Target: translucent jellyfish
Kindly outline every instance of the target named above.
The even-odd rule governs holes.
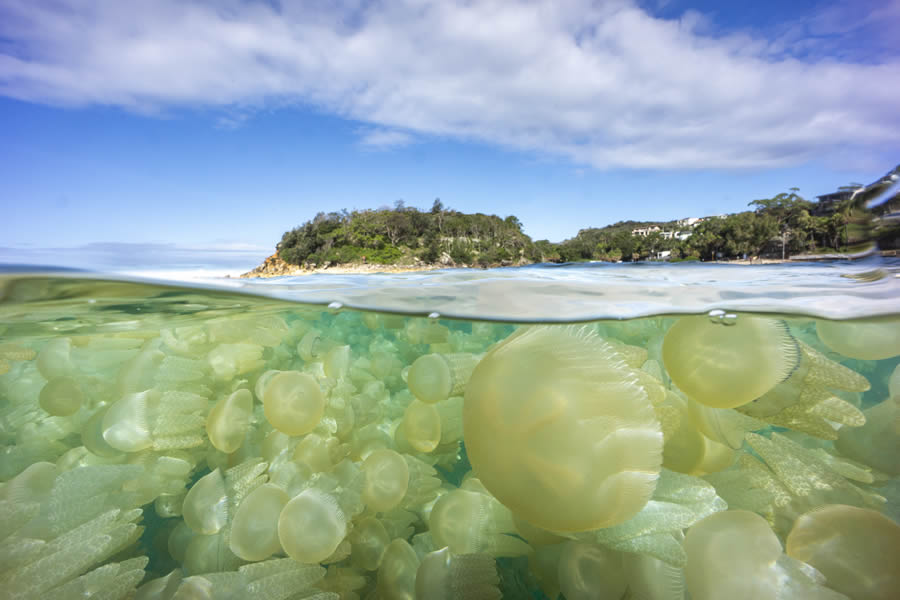
[[[480,357],[475,355],[464,353],[455,354],[430,354],[419,357],[410,367],[407,379],[410,391],[421,401],[429,404],[433,404],[447,399],[452,395],[462,395],[468,380]]]
[[[264,396],[264,411],[266,418],[274,428],[290,436],[296,436],[308,433],[322,420],[326,401],[316,380],[308,374],[295,371],[287,371],[278,374],[271,379],[265,387]]]
[[[403,539],[394,539],[385,551],[380,568],[378,570],[376,582],[377,598],[385,600],[415,600],[415,593],[416,575],[419,564],[419,558],[411,546]]]
[[[229,543],[233,553],[241,559],[251,561],[261,561],[282,550],[278,535],[278,522],[280,513],[289,500],[288,494],[276,485],[268,483],[261,485],[248,494],[241,503],[234,516]]]
[[[786,551],[789,556],[813,566],[825,576],[828,586],[855,599],[889,600],[896,599],[900,588],[900,525],[876,511],[843,505],[828,505],[813,510],[799,517],[787,538]]]
[[[216,449],[229,454],[237,450],[242,444],[247,431],[250,425],[250,419],[252,415],[253,401],[251,391],[242,389],[220,399],[209,413],[206,422],[206,431],[211,443]]]
[[[260,403],[264,401],[265,389],[269,382],[277,375],[284,371],[271,369],[264,372],[258,377],[254,386],[254,392],[257,399]]]
[[[688,529],[684,544],[688,557],[685,575],[688,589],[693,600],[720,600],[724,598],[774,598],[774,591],[778,584],[776,571],[770,568],[782,553],[781,544],[764,519],[758,515],[747,511],[731,510],[711,515]]]
[[[224,381],[230,380],[236,376],[248,373],[264,366],[265,362],[262,358],[264,348],[260,345],[247,343],[234,343],[230,344],[219,344],[206,356],[210,366],[217,377]]]
[[[407,463],[401,455],[394,450],[386,449],[374,450],[363,462],[362,469],[365,475],[365,482],[362,495],[363,500],[370,509],[379,512],[387,511],[397,506],[403,498],[407,491],[409,483],[410,475]]]
[[[391,539],[383,524],[379,520],[372,517],[367,517],[356,523],[349,537],[352,547],[351,559],[353,563],[366,570],[371,571],[377,570],[381,563],[382,557]]]
[[[70,375],[77,370],[71,356],[72,348],[72,343],[71,338],[61,337],[50,339],[42,348],[37,357],[36,365],[43,376],[49,380],[58,377]]]
[[[862,360],[880,360],[894,357],[900,355],[900,323],[895,320],[876,320],[832,321],[820,320],[816,322],[816,330],[819,338],[828,348],[845,356]]]
[[[310,329],[303,337],[297,346],[297,353],[305,362],[322,361],[326,355],[335,345],[334,341],[322,337],[322,332],[317,329]]]
[[[77,380],[71,377],[62,376],[54,378],[47,382],[41,390],[39,398],[40,406],[51,415],[58,416],[69,416],[77,412],[84,400],[84,395]]]
[[[502,597],[498,587],[499,581],[495,561],[491,556],[484,554],[455,555],[450,552],[448,547],[425,555],[418,568],[415,581],[415,597],[432,600],[498,600]]]
[[[685,594],[685,581],[683,569],[674,566],[648,555],[635,553],[623,553],[622,557],[623,567],[623,572],[632,596],[641,600],[684,600]]]
[[[700,475],[726,469],[734,459],[734,449],[710,439],[699,430],[689,415],[688,402],[676,394],[670,391],[664,406],[670,406],[678,412],[678,425],[665,439],[663,459],[663,467],[687,474]],[[707,412],[725,412],[725,410],[703,407]]]
[[[561,592],[567,600],[589,600],[597,598],[620,598],[624,595],[627,585],[623,572],[621,554],[598,545],[589,543],[572,541],[564,543],[558,565],[558,576]]]
[[[216,469],[198,480],[190,489],[185,497],[182,511],[185,523],[196,533],[204,535],[211,535],[220,531],[226,525],[228,514],[228,499],[226,494],[225,481],[220,469]]]
[[[400,426],[405,437],[412,448],[419,452],[426,453],[432,452],[441,441],[441,416],[436,407],[432,405],[413,400],[406,408]]]
[[[852,428],[846,427],[841,428],[835,446],[843,455],[872,467],[890,475],[900,475],[900,395],[896,395],[863,411],[866,420],[864,426]]]
[[[463,416],[467,452],[474,471],[494,496],[529,523],[553,531],[584,531],[621,523],[640,511],[653,492],[661,465],[663,441],[659,423],[644,389],[609,344],[585,328],[544,326],[521,329],[494,347],[483,357],[467,385]]]
[[[174,390],[161,392],[154,388],[142,392],[127,394],[106,408],[101,423],[102,437],[109,446],[121,452],[136,452],[151,448],[158,450],[195,447],[204,444],[203,426],[206,421],[200,413],[207,409],[208,403],[206,397],[188,392]]]
[[[465,489],[457,489],[440,496],[436,501],[429,517],[429,527],[435,544],[439,547],[448,546],[454,554],[488,553],[492,556],[519,556],[529,554],[531,550],[530,546],[521,540],[508,534],[516,533],[516,528],[509,510],[495,499],[485,494]]]
[[[786,379],[799,362],[799,348],[784,322],[773,319],[743,315],[732,325],[714,322],[705,316],[680,317],[667,332],[663,345],[663,362],[673,382],[691,398],[705,405],[717,408],[732,408],[751,402]]]
[[[148,404],[154,402],[160,394],[154,390],[149,390],[144,392],[129,394],[112,404],[106,412],[103,421],[103,438],[111,446],[118,450],[126,452],[134,452],[148,448],[152,446],[151,428]]]
[[[294,450],[293,457],[294,461],[305,463],[314,473],[329,471],[333,467],[340,442],[334,437],[323,437],[315,433],[309,433],[301,439]]]
[[[341,345],[330,349],[325,355],[323,362],[324,372],[327,377],[334,379],[338,379],[342,377],[346,377],[350,368],[351,354],[349,345]]]
[[[334,553],[347,533],[347,518],[334,497],[328,494],[315,489],[307,489],[289,501],[281,512],[278,521],[278,537],[285,552],[296,561],[303,563],[318,563],[323,561]]]
[[[689,420],[703,435],[712,440],[733,449],[742,447],[744,436],[748,432],[767,428],[766,422],[756,419],[734,409],[724,409],[712,408],[690,399],[687,403]]]

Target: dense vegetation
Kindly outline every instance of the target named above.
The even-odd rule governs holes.
[[[312,220],[284,234],[277,248],[282,259],[291,264],[312,264],[362,262],[385,264],[437,263],[448,256],[455,264],[482,265],[509,264],[534,261],[532,240],[522,232],[522,223],[514,216],[502,218],[495,215],[465,214],[445,207],[436,199],[431,210],[426,212],[407,206],[401,201],[396,203],[393,209],[362,210],[320,213]]]
[[[277,247],[279,256],[289,264],[316,265],[349,263],[408,264],[423,263],[489,266],[538,262],[569,262],[590,260],[627,261],[653,259],[665,254],[672,260],[708,260],[763,256],[777,257],[847,250],[866,239],[879,238],[889,248],[898,238],[897,226],[871,229],[870,214],[856,202],[845,200],[825,211],[816,211],[816,204],[801,197],[796,188],[769,198],[749,202],[751,210],[719,217],[710,217],[690,228],[672,222],[643,222],[627,221],[604,227],[583,229],[573,238],[555,244],[545,240],[533,241],[522,232],[522,225],[516,217],[462,213],[444,206],[438,199],[427,213],[398,201],[393,208],[320,213],[312,220],[285,233]],[[632,235],[632,230],[656,226],[661,229],[645,236]],[[880,212],[897,209],[885,204]]]

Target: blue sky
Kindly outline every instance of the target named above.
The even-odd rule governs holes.
[[[900,80],[900,1],[727,3],[617,0],[451,1],[225,2],[6,0],[0,6],[0,229],[0,261],[101,265],[228,264],[252,266],[271,251],[283,232],[322,211],[387,206],[398,200],[427,209],[436,197],[457,210],[517,215],[532,238],[559,241],[587,226],[600,226],[626,219],[657,220],[740,211],[753,199],[771,196],[795,185],[809,198],[853,181],[867,184],[897,164],[900,153]]]

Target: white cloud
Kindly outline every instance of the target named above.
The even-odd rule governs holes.
[[[387,149],[409,145],[415,139],[411,135],[405,132],[380,128],[366,128],[359,131],[360,137],[360,145],[374,149]]]
[[[838,153],[896,151],[900,138],[900,60],[895,53],[876,64],[809,55],[819,44],[795,27],[790,35],[770,40],[746,33],[713,36],[703,16],[691,12],[678,21],[653,18],[630,0],[483,0],[428,2],[422,0],[313,2],[273,4],[236,0],[226,2],[27,0],[4,0],[0,20],[0,94],[31,101],[69,105],[111,105],[151,114],[175,107],[214,107],[231,116],[263,107],[301,104],[364,123],[363,144],[408,143],[412,136],[435,135],[479,141],[554,156],[597,167],[676,168],[783,166]],[[785,47],[806,45],[808,54],[785,53]],[[889,25],[897,23],[896,11],[884,11]]]

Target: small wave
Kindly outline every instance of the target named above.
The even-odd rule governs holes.
[[[628,264],[586,263],[563,265],[536,265],[485,270],[467,269],[375,274],[316,274],[266,279],[219,278],[204,269],[197,273],[150,271],[119,274],[60,271],[54,274],[74,286],[78,282],[116,281],[165,286],[191,292],[204,290],[244,294],[291,302],[326,305],[336,302],[348,308],[417,315],[439,314],[443,317],[512,322],[569,322],[605,319],[627,319],[667,314],[703,313],[713,309],[765,313],[794,314],[835,319],[847,319],[897,314],[900,301],[900,261],[877,259],[863,261],[747,266],[701,263],[679,264]],[[5,282],[20,278],[48,277],[48,269],[25,271],[0,267]]]

